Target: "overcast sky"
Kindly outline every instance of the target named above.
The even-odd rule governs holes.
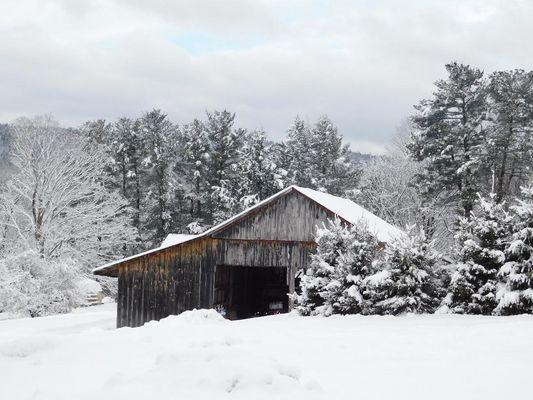
[[[281,138],[296,115],[311,120],[328,113],[355,151],[380,152],[403,118],[411,113],[412,105],[432,93],[432,82],[444,76],[444,63],[454,60],[475,65],[489,72],[495,69],[518,68],[533,69],[533,0],[527,0],[403,0],[314,1],[310,0],[187,0],[0,0],[0,120],[7,122],[19,116],[51,113],[64,124],[75,125],[89,119],[103,118],[114,120],[121,116],[137,116],[153,107],[165,110],[175,122],[183,123],[202,116],[205,110],[227,108],[237,113],[239,125],[248,128],[263,128],[274,138]]]

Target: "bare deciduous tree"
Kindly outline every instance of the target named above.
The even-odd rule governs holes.
[[[5,243],[2,251],[7,254],[11,251],[34,250],[45,260],[67,256],[75,260],[86,269],[98,265],[127,251],[126,246],[134,241],[136,234],[130,223],[126,202],[120,195],[108,190],[104,183],[106,159],[102,149],[74,131],[62,129],[49,118],[19,120],[14,126],[11,159],[16,170],[5,185],[0,203],[0,219],[4,226]]]

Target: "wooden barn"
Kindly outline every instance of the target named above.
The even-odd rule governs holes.
[[[161,247],[96,268],[93,273],[118,278],[117,326],[139,326],[150,320],[156,320],[194,308],[216,308],[232,320],[287,311],[291,308],[287,294],[294,292],[299,271],[306,269],[310,254],[316,247],[314,240],[315,228],[330,219],[337,217],[350,225],[363,219],[379,241],[386,242],[395,236],[401,235],[401,231],[349,200],[301,187],[291,186],[222,223],[199,235],[169,235]]]

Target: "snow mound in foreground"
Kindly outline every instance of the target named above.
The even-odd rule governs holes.
[[[167,399],[205,400],[233,399],[276,400],[354,399],[371,400],[441,400],[458,399],[481,400],[529,398],[531,384],[533,316],[493,317],[446,315],[412,315],[408,317],[379,317],[349,316],[321,317],[273,316],[240,321],[227,321],[211,310],[194,310],[137,328],[114,329],[115,312],[111,304],[83,309],[71,314],[41,318],[0,321],[0,399],[76,400]],[[494,368],[498,368],[498,379],[494,379]]]
[[[212,309],[195,309],[190,311],[186,311],[176,316],[170,316],[161,321],[169,320],[173,320],[186,323],[204,323],[207,321],[211,322],[214,321],[218,321],[229,322],[221,315],[216,311]]]
[[[0,398],[27,399],[38,393],[37,399],[126,399],[130,400],[152,398],[159,400],[180,398],[200,400],[207,399],[318,399],[322,394],[320,386],[311,379],[304,377],[299,367],[278,357],[274,348],[259,343],[257,333],[243,335],[239,325],[225,319],[214,310],[193,310],[136,328],[125,328],[109,331],[93,329],[85,329],[76,333],[60,333],[55,329],[45,329],[40,335],[0,335],[0,374],[3,378],[0,387]],[[49,322],[45,317],[35,321],[43,323]]]

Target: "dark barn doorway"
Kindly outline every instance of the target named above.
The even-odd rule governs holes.
[[[288,299],[289,287],[287,281],[287,267],[254,267],[221,265],[216,267],[215,278],[215,308],[229,319],[234,320],[288,312]]]

